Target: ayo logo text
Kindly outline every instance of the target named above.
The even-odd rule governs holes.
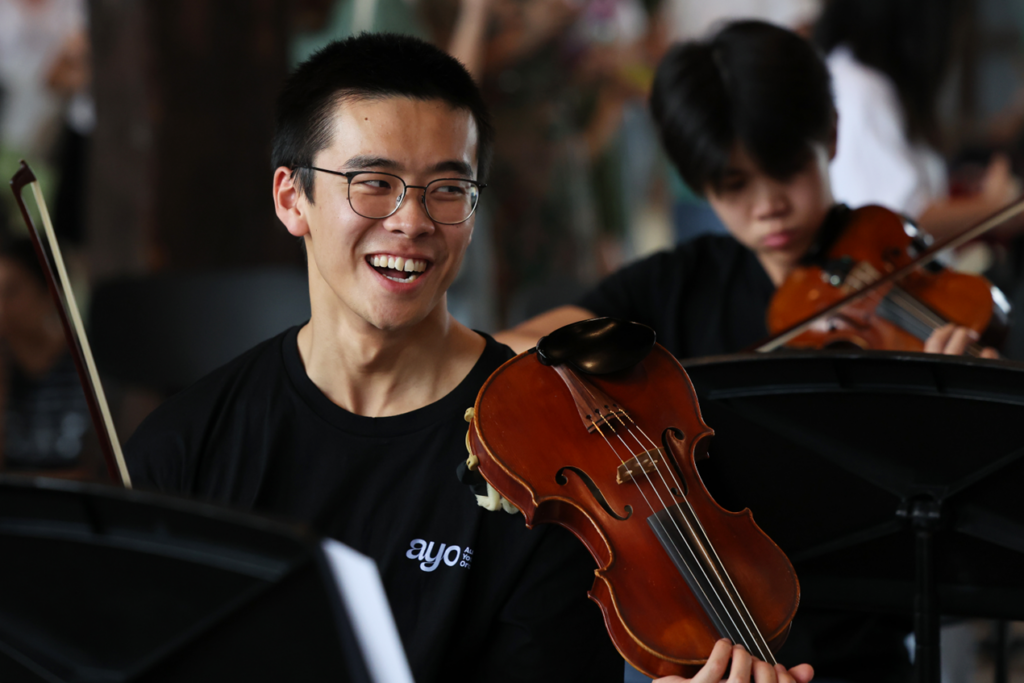
[[[453,567],[457,566],[468,569],[471,564],[473,553],[471,548],[462,548],[456,545],[439,544],[435,549],[434,541],[428,542],[423,539],[413,539],[406,555],[408,559],[419,560],[420,570],[427,572],[434,572],[443,562],[445,566]]]

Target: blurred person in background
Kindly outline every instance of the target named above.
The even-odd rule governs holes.
[[[630,251],[637,220],[650,205],[664,203],[656,137],[643,110],[643,102],[664,43],[659,25],[649,19],[657,4],[630,0],[594,0],[583,4],[559,0],[492,0],[481,84],[498,130],[493,174],[497,190],[488,201],[498,263],[499,319],[515,322],[572,299],[601,276],[617,268]]]
[[[55,225],[62,237],[68,232],[76,237],[81,232],[80,195],[76,200],[71,186],[80,187],[83,183],[78,176],[84,166],[80,141],[74,140],[69,135],[87,136],[92,129],[94,117],[92,101],[89,94],[87,19],[87,6],[84,0],[0,0],[0,89],[4,93],[0,105],[0,168],[15,169],[20,158],[29,160],[43,187],[55,187],[62,167],[69,167],[69,186],[58,190]],[[4,193],[3,205],[12,218],[12,224],[21,225],[12,200]],[[64,151],[69,145],[76,146],[69,158]]]
[[[950,197],[946,164],[940,152],[943,148],[938,106],[940,92],[947,80],[956,50],[956,26],[969,6],[962,0],[827,0],[814,30],[814,40],[827,55],[838,114],[838,150],[830,169],[835,198],[852,206],[879,204],[917,220],[920,227],[937,238],[945,237],[997,211],[1020,195],[1020,183],[1011,172],[1007,156],[994,154],[973,195]]]
[[[89,413],[73,360],[68,352],[61,323],[31,242],[26,237],[9,241],[0,247],[0,354],[2,378],[2,455],[4,471],[82,478],[102,477],[91,441]]]

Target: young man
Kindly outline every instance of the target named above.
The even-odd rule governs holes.
[[[835,152],[836,117],[827,68],[812,46],[793,33],[763,22],[732,23],[708,40],[674,47],[658,67],[650,105],[666,150],[690,187],[701,189],[730,234],[704,236],[652,256],[611,275],[572,306],[558,308],[495,336],[520,352],[534,346],[538,338],[563,325],[595,316],[610,316],[645,323],[656,330],[659,342],[680,359],[738,352],[767,337],[766,312],[775,289],[800,262],[817,258],[842,228],[848,209],[835,206],[829,186],[828,162]],[[911,667],[903,641],[912,624],[888,618],[800,612],[780,656],[788,661],[809,661],[824,679],[846,681],[907,681]],[[948,326],[937,330],[926,343],[925,351],[961,354],[972,338],[967,329]]]
[[[766,312],[774,290],[799,263],[817,259],[842,228],[847,210],[834,204],[827,167],[836,150],[836,119],[827,67],[808,42],[788,31],[762,22],[732,23],[709,40],[675,46],[659,65],[651,97],[651,108],[666,151],[689,185],[702,192],[731,235],[705,236],[640,261],[610,276],[574,305],[555,309],[496,336],[518,352],[532,347],[539,337],[565,324],[597,315],[620,317],[648,324],[657,331],[659,342],[680,358],[738,352],[767,337]],[[971,341],[971,331],[949,325],[936,331],[925,344],[925,351],[961,354]],[[987,349],[984,355],[995,358],[995,350]]]
[[[472,234],[473,217],[491,149],[492,132],[476,85],[455,59],[411,37],[366,34],[325,48],[296,70],[281,96],[273,155],[275,207],[281,222],[306,245],[312,315],[310,321],[261,344],[168,401],[141,426],[126,446],[131,475],[136,484],[299,521],[376,559],[416,681],[622,681],[623,666],[604,629],[599,609],[586,599],[595,564],[577,540],[557,526],[526,530],[521,516],[484,512],[454,473],[466,456],[464,412],[489,374],[511,355],[507,348],[457,323],[447,312],[445,293],[456,274]],[[795,680],[722,643],[702,676],[717,680],[732,657],[735,675],[765,683]],[[794,671],[802,683],[811,675],[803,668]]]

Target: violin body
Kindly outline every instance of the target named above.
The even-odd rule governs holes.
[[[678,361],[658,345],[634,367],[605,375],[574,375],[573,385],[559,375],[565,371],[542,364],[534,349],[509,361],[492,374],[478,396],[467,440],[484,478],[523,513],[527,524],[556,523],[568,529],[584,543],[597,563],[591,597],[600,606],[612,641],[625,659],[650,676],[693,675],[722,635],[659,538],[649,518],[677,509],[684,496],[768,645],[775,651],[784,641],[799,601],[799,585],[789,559],[756,525],[749,510],[729,512],[719,506],[703,486],[695,462],[706,457],[712,430],[702,421],[693,387]],[[588,432],[582,410],[573,399],[577,389],[610,398],[613,410],[623,409],[631,428],[611,430],[608,424]],[[664,458],[659,467],[645,475],[638,466],[646,450]],[[630,461],[624,443],[639,457]],[[671,467],[667,483],[660,478]]]
[[[919,268],[896,284],[889,284],[843,308],[839,313],[816,321],[812,327],[788,342],[787,346],[798,348],[855,347],[880,350],[923,351],[925,341],[934,329],[946,323],[954,323],[972,329],[991,343],[999,343],[999,334],[1005,334],[1006,314],[994,303],[991,284],[983,277],[942,269]],[[925,246],[916,239],[916,230],[895,213],[878,206],[866,206],[854,211],[846,228],[828,252],[825,266],[798,267],[777,290],[769,308],[767,320],[769,332],[774,335],[812,317],[855,292],[910,263]]]

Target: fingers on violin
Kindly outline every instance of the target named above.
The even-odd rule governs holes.
[[[983,358],[994,359],[999,359],[1000,356],[997,350],[991,347],[984,347],[981,352],[980,356]]]
[[[935,329],[925,342],[924,351],[928,353],[943,353],[957,326],[950,324]]]
[[[947,324],[935,330],[925,342],[924,351],[931,353],[940,353],[948,355],[960,355],[964,353],[969,345],[978,338],[977,333],[969,328],[952,324]]]
[[[793,683],[792,679],[788,677],[788,673],[785,674],[786,677],[781,677],[776,669],[771,665],[759,659],[754,659],[752,668],[753,672],[752,680],[756,683]]]
[[[763,663],[753,659],[752,657],[742,645],[737,644],[732,647],[731,656],[732,661],[728,683],[747,683],[751,680],[751,674],[754,662]],[[755,679],[757,683],[775,683],[774,679],[770,679],[762,680],[759,678]]]
[[[690,681],[690,683],[718,683],[722,680],[729,665],[733,647],[731,641],[723,638],[717,641],[706,663]],[[654,683],[662,683],[660,679]]]
[[[788,673],[796,683],[810,683],[814,676],[814,668],[809,664],[804,663],[796,666],[788,670]]]

